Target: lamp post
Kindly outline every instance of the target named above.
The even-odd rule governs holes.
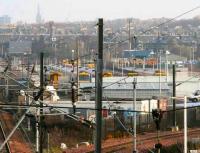
[[[72,77],[74,80],[74,68],[75,70],[74,65],[75,64],[74,57],[74,52],[76,51],[72,50],[72,58],[71,62],[72,66]]]
[[[168,82],[168,56],[170,53],[167,49],[165,53],[166,57],[166,82]]]
[[[161,97],[161,56],[162,50],[160,50],[159,55],[159,61],[160,59],[159,64],[159,101]],[[159,105],[158,104],[158,106],[159,106]]]
[[[72,60],[74,60],[74,52],[76,51],[72,50],[71,53],[72,51]]]
[[[154,54],[153,49],[150,53],[150,56],[153,57],[154,57],[155,53]],[[153,63],[152,67],[153,65],[153,72],[154,70],[154,60]]]

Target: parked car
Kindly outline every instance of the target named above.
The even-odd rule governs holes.
[[[195,102],[200,101],[200,90],[196,90],[192,95],[188,97],[188,101],[189,100],[193,102]]]

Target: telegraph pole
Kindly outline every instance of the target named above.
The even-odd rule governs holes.
[[[77,87],[76,87],[74,79],[72,79],[71,88],[72,104],[73,106],[73,114],[77,113],[76,112],[76,108],[77,96],[78,96],[77,93]]]
[[[129,50],[133,49],[131,47],[131,31],[130,27],[131,19],[128,19],[128,23],[129,29],[128,27],[129,32],[128,30],[129,34]]]
[[[102,132],[101,134],[102,128],[102,94],[102,83],[103,65],[103,20],[104,19],[100,18],[98,24],[98,52],[97,65],[97,69],[95,81],[96,87],[96,99],[95,103],[96,113],[96,125],[95,146],[95,153],[101,153],[101,140]]]
[[[80,39],[76,38],[76,45],[77,59],[77,94],[79,95],[79,40]],[[78,95],[77,97],[77,101],[79,101],[79,97]]]
[[[161,73],[162,69],[161,65],[162,67],[161,62],[161,49],[160,51],[159,54],[160,52],[159,57],[159,99],[157,105],[158,105],[158,109],[160,109],[160,105],[161,95],[162,90],[161,83]]]
[[[40,103],[40,109],[39,124],[39,139],[40,145],[39,143],[40,150],[39,148],[40,152],[41,153],[43,153],[43,143],[42,139],[43,135],[43,131],[42,131],[43,129],[42,124],[43,126],[42,122],[43,124],[43,116],[41,116],[43,113],[43,103]],[[44,64],[43,62],[43,58],[44,54],[42,51],[40,54],[40,89],[41,91],[40,100],[43,101],[43,97],[44,85],[44,73],[43,68],[44,68],[43,64]]]
[[[71,85],[71,97],[73,108],[73,114],[77,113],[76,112],[76,106],[77,96],[76,91],[77,93],[77,87],[75,83],[74,74],[74,66],[75,62],[74,57],[74,51],[73,49],[72,56],[72,65],[73,69],[72,70]],[[78,79],[78,75],[77,73],[77,77]]]
[[[175,64],[173,64],[173,97],[176,97],[176,71]],[[173,125],[175,131],[176,129],[176,99],[173,99]]]
[[[27,90],[29,90],[30,84],[30,77],[29,79],[30,75],[30,74],[29,70],[30,72],[29,67],[30,64],[29,59],[29,54],[27,54],[27,63],[28,61],[27,66],[28,64],[27,69]],[[28,131],[30,131],[31,130],[30,119],[29,117],[27,120],[28,124],[27,122]],[[30,97],[29,97],[25,95],[26,99],[26,104],[29,105],[30,103]]]
[[[161,99],[161,70],[162,72],[161,63],[161,51],[160,49],[159,61],[160,59],[159,64],[159,70],[160,68],[159,73],[159,99]]]
[[[133,149],[133,153],[137,153],[137,149],[136,148],[137,144],[136,139],[136,133],[137,129],[136,131],[137,126],[136,123],[137,119],[136,116],[137,118],[136,114],[137,116],[136,111],[136,82],[137,82],[136,78],[134,78],[133,83],[133,103],[134,117],[134,128],[133,143],[133,147],[134,145]]]
[[[187,147],[188,149],[187,144],[187,127],[188,129],[187,124],[187,98],[188,97],[184,96],[184,153],[187,153],[188,151],[188,150]]]

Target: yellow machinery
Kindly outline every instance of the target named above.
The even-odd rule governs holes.
[[[94,69],[95,68],[95,64],[87,64],[87,67],[90,69]]]
[[[77,59],[75,59],[72,63],[72,60],[67,59],[63,59],[62,62],[63,65],[67,66],[71,65],[72,67],[72,64],[77,65]],[[78,62],[80,67],[80,63],[81,63],[79,58]]]
[[[103,77],[112,77],[113,76],[112,72],[104,72],[103,75]]]
[[[128,72],[127,76],[130,77],[134,76],[138,76],[138,72],[132,71],[134,72]]]
[[[166,73],[164,71],[156,70],[154,74],[154,76],[166,76]]]
[[[59,78],[61,75],[61,73],[57,72],[50,72],[50,76],[49,74],[50,79],[49,77],[50,82],[54,87],[55,88],[57,89],[58,87],[59,82]]]
[[[79,74],[79,82],[90,82],[91,80],[91,74],[89,72],[85,71],[81,71]]]

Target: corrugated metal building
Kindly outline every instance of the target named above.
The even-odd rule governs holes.
[[[133,83],[115,83],[117,84],[107,82],[105,83],[104,81],[103,86],[103,95],[104,99],[116,100],[121,99],[128,100],[132,100],[133,98]],[[153,97],[159,97],[160,93],[160,87],[159,82],[151,82],[153,83],[145,82],[138,82],[136,85],[136,96],[137,100],[146,99],[150,99]],[[85,94],[86,99],[94,99],[95,95],[94,93],[95,89],[95,83],[80,83],[80,88],[84,91],[93,91],[90,93]],[[161,97],[169,97],[170,95],[170,90],[169,86],[165,83],[162,82],[161,85]]]

